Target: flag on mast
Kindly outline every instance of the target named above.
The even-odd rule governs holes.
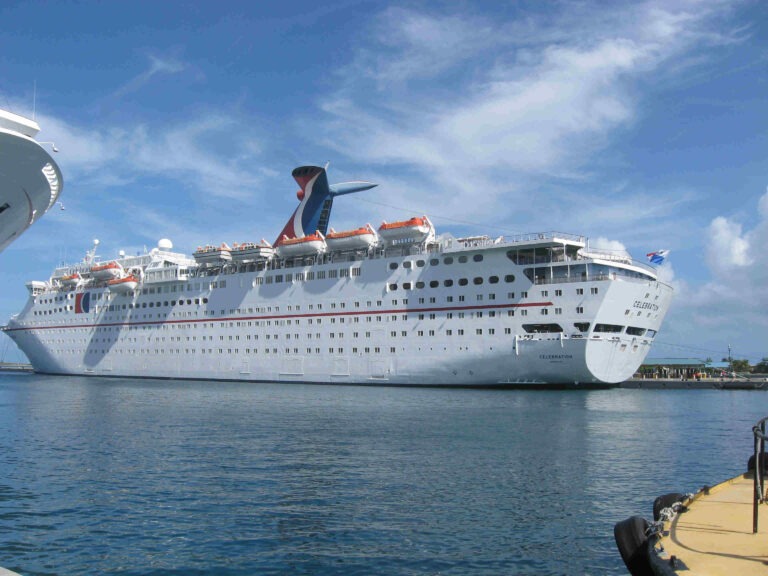
[[[659,251],[652,252],[647,254],[648,259],[652,264],[661,265],[669,254],[669,250],[657,250]]]

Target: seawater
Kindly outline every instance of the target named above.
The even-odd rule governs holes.
[[[5,374],[0,375],[0,565],[25,575],[82,574],[159,575],[365,574],[372,575],[627,574],[613,542],[613,524],[635,513],[650,518],[653,498],[668,492],[690,492],[744,471],[752,448],[751,425],[766,414],[763,392],[666,390],[536,391],[327,386],[85,378]]]

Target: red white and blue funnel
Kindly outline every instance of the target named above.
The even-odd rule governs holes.
[[[303,166],[293,169],[292,175],[301,188],[297,193],[300,203],[274,243],[277,247],[285,239],[300,238],[313,234],[318,231],[326,235],[334,197],[345,194],[371,189],[378,184],[360,181],[342,183],[329,185],[325,168],[316,166]]]

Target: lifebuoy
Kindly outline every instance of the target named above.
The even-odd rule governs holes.
[[[660,520],[660,512],[665,508],[671,507],[675,502],[682,502],[685,498],[685,494],[679,493],[671,493],[669,494],[663,495],[656,498],[653,504],[653,515],[654,521]]]
[[[614,525],[614,537],[621,556],[627,568],[632,576],[654,576],[648,553],[648,539],[646,532],[649,524],[645,519],[639,516],[633,516]]]

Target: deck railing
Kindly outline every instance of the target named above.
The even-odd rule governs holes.
[[[768,456],[765,452],[766,430],[766,421],[768,421],[768,417],[761,419],[753,428],[754,444],[754,483],[753,506],[753,533],[758,533],[758,520],[759,504],[765,502],[764,479],[764,466],[767,464],[765,460]]]

